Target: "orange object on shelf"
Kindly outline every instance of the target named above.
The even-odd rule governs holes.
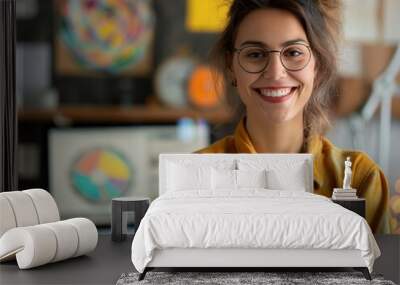
[[[223,97],[225,92],[225,88],[223,83],[223,79],[222,75],[212,68],[208,66],[204,65],[198,65],[193,71],[189,79],[188,84],[188,98],[191,104],[197,107],[202,108],[213,108],[219,105]]]

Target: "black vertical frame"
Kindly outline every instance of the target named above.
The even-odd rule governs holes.
[[[16,191],[18,188],[17,165],[17,114],[15,90],[15,59],[16,37],[16,0],[0,0],[0,152],[0,192],[5,191]]]

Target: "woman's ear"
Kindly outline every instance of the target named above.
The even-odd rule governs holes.
[[[233,54],[230,52],[226,52],[225,54],[225,58],[226,66],[228,71],[228,75],[231,82],[231,84],[233,87],[237,87],[237,80],[233,70]]]
[[[225,60],[226,66],[229,71],[233,73],[233,54],[230,52],[226,52],[225,55]]]

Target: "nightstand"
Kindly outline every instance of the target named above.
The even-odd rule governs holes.
[[[127,215],[130,213],[134,213],[134,217],[135,231],[136,231],[150,204],[150,199],[146,197],[122,197],[118,198],[112,198],[112,221],[111,225],[112,239],[114,241],[122,241],[126,239],[127,233],[127,227],[128,219]]]
[[[356,199],[347,200],[335,199],[331,199],[334,203],[338,204],[345,208],[354,212],[365,218],[365,207],[366,202],[364,198],[354,198]]]

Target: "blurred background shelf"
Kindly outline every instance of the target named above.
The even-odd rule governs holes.
[[[228,123],[232,120],[233,116],[232,112],[225,108],[221,108],[210,110],[199,110],[188,108],[168,108],[157,106],[133,106],[129,107],[111,106],[84,106],[74,106],[62,107],[55,109],[23,109],[18,112],[18,120],[21,122],[46,122],[61,118],[75,122],[100,122],[123,123],[161,123],[174,122],[184,117],[195,119],[203,119],[212,124]]]

